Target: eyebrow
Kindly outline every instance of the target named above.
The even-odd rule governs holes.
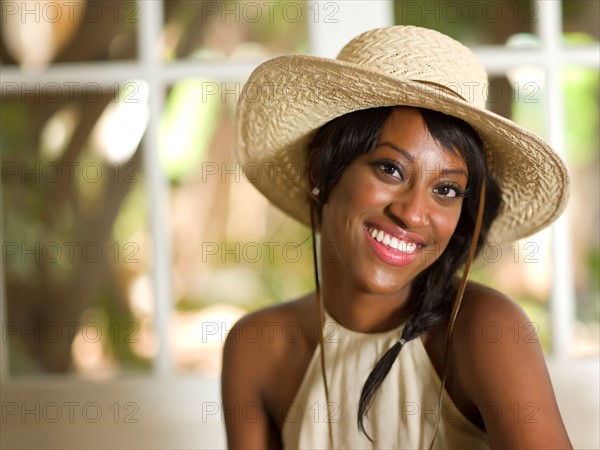
[[[442,169],[441,173],[446,176],[451,175],[462,175],[467,178],[468,178],[468,176],[466,172],[464,170],[460,169],[449,169],[445,168],[443,169]]]
[[[385,146],[390,148],[394,150],[399,153],[409,161],[409,162],[414,163],[415,159],[411,153],[389,141],[383,141],[385,142],[378,143],[375,148]],[[466,171],[460,168],[442,168],[441,174],[445,176],[452,175],[462,175],[467,178],[468,178]]]
[[[388,141],[383,141],[385,142],[378,143],[375,148],[383,146],[387,146],[396,151],[405,157],[409,162],[414,163],[414,156],[406,150],[397,146],[394,144]]]

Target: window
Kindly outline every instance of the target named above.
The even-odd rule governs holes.
[[[3,397],[19,406],[23,397],[42,408],[4,439],[22,440],[45,412],[38,400],[40,391],[54,395],[47,405],[95,392],[105,418],[151,416],[174,432],[163,437],[166,446],[180,446],[172,435],[185,436],[198,445],[223,445],[219,431],[199,443],[181,414],[164,422],[191,394],[202,403],[202,425],[220,423],[215,381],[219,374],[221,345],[228,329],[243,312],[297,295],[313,286],[309,232],[270,206],[250,185],[233,154],[234,106],[245,80],[258,63],[278,54],[305,53],[333,57],[345,42],[366,29],[397,23],[427,26],[453,36],[474,49],[490,72],[489,107],[546,137],[566,157],[573,172],[573,190],[568,211],[552,230],[505,246],[489,245],[473,275],[509,291],[530,313],[550,359],[580,363],[583,356],[598,358],[600,254],[598,180],[599,52],[598,2],[496,1],[466,2],[393,1],[138,1],[80,2],[2,2],[0,146],[2,153],[2,273],[0,295]],[[577,427],[581,412],[574,408],[564,413],[568,426]],[[66,386],[72,378],[93,381],[73,388]],[[97,439],[104,438],[111,423],[95,429]],[[93,439],[81,442],[81,448],[99,446]],[[578,446],[598,446],[598,441],[582,441]],[[199,385],[186,385],[192,377]],[[30,447],[46,444],[33,440]]]

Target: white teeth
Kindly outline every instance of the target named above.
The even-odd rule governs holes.
[[[385,245],[404,253],[414,253],[417,249],[417,244],[400,240],[396,237],[383,232],[384,231],[372,228],[370,233],[373,238],[379,242],[383,243]]]

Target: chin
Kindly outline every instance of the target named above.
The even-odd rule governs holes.
[[[370,275],[370,276],[363,280],[363,287],[365,291],[377,295],[384,295],[388,296],[393,295],[401,295],[410,287],[412,280],[408,280],[403,277],[399,277],[397,273],[393,274],[383,271],[378,271]]]

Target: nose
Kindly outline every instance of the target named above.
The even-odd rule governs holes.
[[[427,190],[421,186],[412,186],[412,187],[394,197],[389,206],[389,210],[392,215],[399,220],[404,227],[411,228],[417,228],[429,225],[430,217],[430,211],[429,211]]]

